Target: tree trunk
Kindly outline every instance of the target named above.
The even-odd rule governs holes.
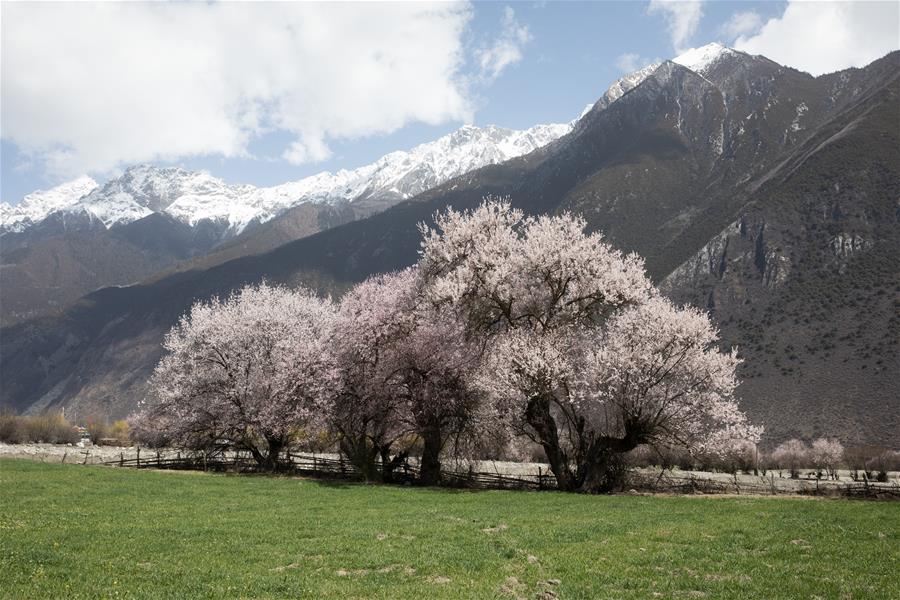
[[[550,412],[550,399],[545,396],[535,396],[529,400],[526,410],[526,421],[535,431],[547,456],[551,469],[556,477],[558,489],[566,491],[572,491],[577,489],[578,483],[572,471],[567,456],[560,446],[556,423]]]
[[[270,472],[274,471],[277,465],[278,457],[285,444],[284,440],[280,438],[272,438],[266,437],[266,448],[264,449],[252,441],[244,445],[253,457],[261,471]]]
[[[395,483],[394,474],[395,470],[401,466],[408,457],[408,453],[404,451],[399,453],[393,457],[390,456],[391,445],[383,445],[379,450],[381,458],[382,470],[381,474],[383,483]]]
[[[583,464],[579,465],[579,474],[580,484],[577,490],[584,493],[608,493],[620,488],[624,481],[627,468],[624,458],[624,454],[632,450],[645,441],[642,427],[632,422],[625,424],[625,432],[622,438],[602,436],[594,440],[586,453]]]
[[[265,463],[266,459],[265,455],[254,445],[251,444],[246,447],[253,457],[259,467],[263,467]]]
[[[377,479],[379,474],[376,464],[376,460],[380,450],[373,445],[368,443],[366,438],[357,439],[342,435],[340,443],[341,452],[343,452],[362,478],[366,481],[372,481]]]
[[[394,471],[393,461],[390,455],[390,446],[384,445],[379,448],[379,452],[381,460],[381,478],[383,483],[393,483],[393,469]]]
[[[626,471],[626,466],[622,453],[606,450],[592,460],[586,461],[579,471],[581,482],[579,492],[596,494],[603,493],[609,493],[621,487]]]
[[[267,437],[266,439],[268,448],[263,462],[260,466],[267,472],[274,472],[277,468],[280,454],[286,444],[284,439],[279,437]]]
[[[439,426],[432,426],[424,429],[421,433],[423,441],[423,450],[421,458],[419,481],[425,485],[439,485],[441,477],[441,470],[440,455],[443,444],[440,428]]]

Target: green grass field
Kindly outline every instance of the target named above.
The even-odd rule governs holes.
[[[900,505],[893,503],[782,498],[712,497],[581,496],[547,492],[473,492],[325,483],[310,480],[53,465],[4,459],[0,464],[0,596],[7,598],[578,598],[900,598]]]

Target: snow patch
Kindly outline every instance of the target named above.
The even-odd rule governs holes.
[[[724,57],[737,55],[737,52],[718,43],[713,43],[697,48],[693,48],[676,57],[672,61],[693,71],[704,76],[715,63]]]
[[[796,115],[792,122],[790,126],[790,130],[796,132],[803,128],[800,124],[800,120],[803,115],[808,111],[808,107],[805,103],[801,102],[801,104],[797,106],[796,111]]]

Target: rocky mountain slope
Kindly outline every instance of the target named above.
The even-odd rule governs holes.
[[[362,168],[318,175],[268,188],[229,184],[204,172],[138,165],[100,186],[87,176],[44,192],[32,193],[16,206],[0,204],[0,277],[5,283],[0,290],[0,324],[6,325],[56,311],[84,294],[104,286],[130,284],[164,270],[204,268],[248,254],[264,252],[278,245],[376,212],[468,171],[527,153],[549,143],[571,130],[570,124],[548,125],[518,131],[492,126],[482,128],[466,126],[435,141],[420,145],[408,152],[394,152]]]
[[[740,390],[751,416],[766,425],[769,443],[791,435],[833,435],[851,441],[897,444],[900,386],[897,344],[900,267],[897,235],[900,218],[900,114],[896,111],[900,71],[900,53],[894,53],[870,65],[816,78],[765,59],[710,46],[691,57],[666,62],[626,82],[599,101],[565,137],[530,154],[460,176],[384,211],[286,244],[265,254],[243,257],[202,270],[176,273],[128,288],[99,290],[59,317],[3,329],[2,362],[3,395],[20,408],[72,404],[125,414],[143,394],[147,375],[160,354],[160,338],[190,303],[262,278],[337,292],[373,273],[403,267],[415,261],[419,238],[416,225],[444,206],[472,207],[488,194],[505,195],[529,213],[576,211],[617,246],[644,255],[649,273],[674,297],[710,309],[721,325],[726,344],[738,344],[745,359]]]
[[[663,289],[678,300],[707,308],[720,324],[725,342],[740,346],[744,359],[742,392],[751,410],[779,437],[838,435],[850,443],[878,442],[896,445],[900,442],[900,280],[900,123],[897,110],[900,94],[895,54],[881,84],[865,85],[872,69],[829,76],[828,81],[838,89],[850,84],[855,101],[816,130],[792,154],[772,170],[735,218],[663,281]]]

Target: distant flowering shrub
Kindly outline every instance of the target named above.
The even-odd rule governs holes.
[[[771,454],[770,459],[775,467],[788,470],[791,476],[795,478],[799,476],[799,470],[804,467],[809,466],[810,459],[809,457],[810,449],[803,441],[796,439],[791,439],[777,446]]]
[[[844,461],[844,447],[838,440],[832,439],[820,438],[813,441],[810,451],[810,458],[811,464],[818,472],[823,473],[835,480],[837,476],[837,470]]]

